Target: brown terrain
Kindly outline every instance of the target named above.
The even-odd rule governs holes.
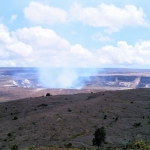
[[[45,96],[48,92],[52,94],[50,95],[68,95],[80,93],[88,93],[95,92],[104,91],[107,89],[100,89],[102,88],[96,89],[79,89],[81,90],[75,89],[54,89],[38,88],[31,88],[15,87],[1,87],[0,85],[0,103],[3,102],[11,101],[19,99],[34,97],[36,97]],[[114,90],[116,89],[111,89]]]
[[[45,90],[41,89],[35,90],[28,88],[27,89],[16,87],[7,87],[7,91],[5,88],[1,88],[0,95],[1,93],[0,104],[0,149],[7,150],[14,144],[18,144],[19,149],[34,145],[37,146],[62,145],[69,143],[79,147],[82,146],[91,148],[92,144],[93,134],[96,128],[104,126],[106,130],[106,142],[105,146],[122,147],[128,143],[133,141],[142,139],[146,141],[150,139],[150,88],[140,89],[136,89],[113,91],[97,91],[82,89],[84,90],[67,90],[57,89]],[[46,92],[50,92],[53,96],[43,96]]]

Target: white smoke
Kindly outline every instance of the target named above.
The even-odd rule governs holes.
[[[85,79],[89,79],[87,78],[98,73],[98,69],[82,69],[72,68],[74,69],[68,68],[39,68],[39,80],[42,86],[48,88],[74,88],[78,89],[80,88],[84,85]]]

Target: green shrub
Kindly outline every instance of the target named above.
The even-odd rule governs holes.
[[[67,143],[69,144],[65,144],[64,147],[67,148],[72,148],[73,147],[72,143]]]
[[[48,106],[48,104],[41,104],[37,107],[44,107]]]
[[[134,125],[132,126],[136,127],[140,127],[141,125],[141,123],[139,121],[138,123],[134,123]]]
[[[150,150],[150,145],[148,145],[142,140],[138,141],[137,140],[134,144],[134,148],[137,149]]]
[[[16,145],[12,145],[11,148],[11,150],[19,150],[18,147],[18,145],[14,144]]]
[[[67,111],[70,112],[72,111],[69,107]]]
[[[118,117],[116,117],[115,120],[116,122],[118,119]]]
[[[17,120],[19,118],[16,116],[11,120]]]
[[[10,136],[14,136],[10,133],[8,133],[7,136],[12,137]]]
[[[104,119],[107,119],[107,115],[106,116],[105,114]]]
[[[150,150],[150,145],[146,143],[142,140],[138,141],[137,141],[130,143],[132,142],[127,143],[125,147],[123,148],[126,150],[131,150],[129,149],[138,150]]]

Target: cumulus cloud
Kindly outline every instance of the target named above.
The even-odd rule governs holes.
[[[60,8],[55,7],[51,7],[47,5],[43,5],[42,3],[31,1],[33,2],[30,2],[29,6],[24,9],[24,13],[26,18],[27,18],[31,21],[36,23],[40,23],[42,24],[44,23],[52,25],[56,23],[65,23],[67,18],[67,12],[64,10]]]
[[[49,29],[43,29],[42,27],[38,26],[39,27],[25,28],[19,29],[14,32],[13,31],[13,36],[15,37],[20,41],[31,46],[32,47],[34,51],[33,52],[30,56],[32,59],[32,64],[36,66],[47,67],[45,66],[50,66],[52,67],[61,65],[65,64],[65,60],[64,56],[66,56],[69,48],[70,47],[70,43],[66,40],[57,35],[53,30]],[[62,63],[62,62],[64,58],[64,63]],[[67,59],[66,60],[67,62]]]
[[[71,8],[70,10],[71,14],[71,20],[74,21],[79,21],[85,24],[95,27],[107,27],[107,32],[110,33],[118,31],[122,28],[126,26],[149,26],[147,22],[145,20],[146,15],[144,13],[142,8],[141,7],[137,8],[136,6],[132,5],[125,5],[124,8],[121,8],[114,5],[113,4],[109,5],[102,3],[97,7],[83,7],[79,4],[75,3]]]
[[[132,5],[126,5],[123,7],[118,7],[112,4],[108,4],[102,3],[96,7],[82,7],[80,4],[76,3],[73,4],[68,12],[60,8],[44,5],[42,3],[31,1],[33,2],[30,2],[29,6],[24,9],[24,14],[26,18],[35,23],[42,24],[48,24],[53,25],[56,23],[77,22],[75,21],[81,22],[90,26],[95,27],[102,27],[106,28],[106,32],[110,33],[118,31],[124,27],[129,26],[142,26],[149,27],[149,25],[146,20],[146,16],[142,8],[141,7],[137,8],[136,6]]]
[[[63,50],[65,47],[65,49],[69,46],[70,46],[68,41],[62,38],[56,34],[53,30],[46,28],[45,29],[40,26],[35,27],[27,28],[18,29],[12,34],[21,41],[32,46],[33,48],[38,50],[41,49],[56,49]]]
[[[119,41],[116,46],[111,45],[107,45],[102,47],[97,50],[90,51],[79,44],[72,45],[65,39],[56,34],[53,30],[45,28],[39,26],[35,27],[18,29],[12,32],[8,31],[10,30],[2,24],[0,24],[0,65],[2,66],[6,65],[7,66],[26,66],[49,67],[70,67],[68,68],[75,67],[100,67],[112,65],[120,67],[122,65],[126,66],[131,65],[129,66],[136,65],[150,65],[150,58],[149,60],[150,52],[150,41],[139,41],[133,45],[129,45],[126,41]]]
[[[2,24],[0,24],[0,43],[3,44],[1,43],[5,44],[13,42],[12,41],[12,37],[11,39],[10,34],[7,27]]]
[[[53,30],[45,28],[45,29],[39,26],[38,27],[26,28],[19,29],[14,32],[13,33],[13,37],[17,38],[18,40],[27,45],[31,46],[34,51],[30,57],[32,57],[33,62],[32,63],[37,66],[41,66],[60,67],[75,67],[86,66],[87,62],[93,57],[93,54],[88,50],[82,47],[80,44],[72,45],[65,39],[62,38],[56,34]]]
[[[6,45],[6,49],[7,49],[14,52],[20,56],[24,57],[28,57],[30,54],[31,52],[32,54],[32,47],[23,43],[18,41],[19,42],[13,43],[15,44],[10,44]]]
[[[25,58],[26,57],[28,57],[31,52],[32,54],[32,47],[20,41],[14,37],[12,36],[11,32],[9,32],[8,28],[2,24],[0,24],[0,59],[1,61],[0,65],[3,66],[15,66],[16,64],[16,60],[19,60],[21,62],[20,60]],[[23,61],[25,60],[21,60]],[[21,66],[21,63],[20,64]]]
[[[116,47],[114,46],[105,46],[103,47],[99,50],[97,50],[97,56],[102,56],[100,57],[99,58],[99,62],[103,64],[108,64],[116,66],[120,66],[122,65],[126,66],[131,65],[129,66],[136,65],[146,65],[150,64],[150,58],[149,60],[150,50],[150,41],[141,41],[134,44],[136,45],[129,45],[124,41],[119,41]]]

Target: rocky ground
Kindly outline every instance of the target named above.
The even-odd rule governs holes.
[[[60,145],[71,143],[76,146],[83,146],[91,148],[92,144],[93,134],[96,128],[104,126],[106,130],[106,146],[112,146],[121,147],[126,144],[133,141],[142,139],[146,141],[150,139],[150,89],[135,89],[133,90],[111,91],[103,91],[96,93],[92,93],[94,92],[66,95],[67,94],[62,95],[42,96],[42,94],[38,97],[33,98],[28,96],[29,98],[22,99],[10,101],[1,101],[0,106],[0,149],[8,150],[13,144],[18,144],[19,149],[34,145],[37,146]]]

